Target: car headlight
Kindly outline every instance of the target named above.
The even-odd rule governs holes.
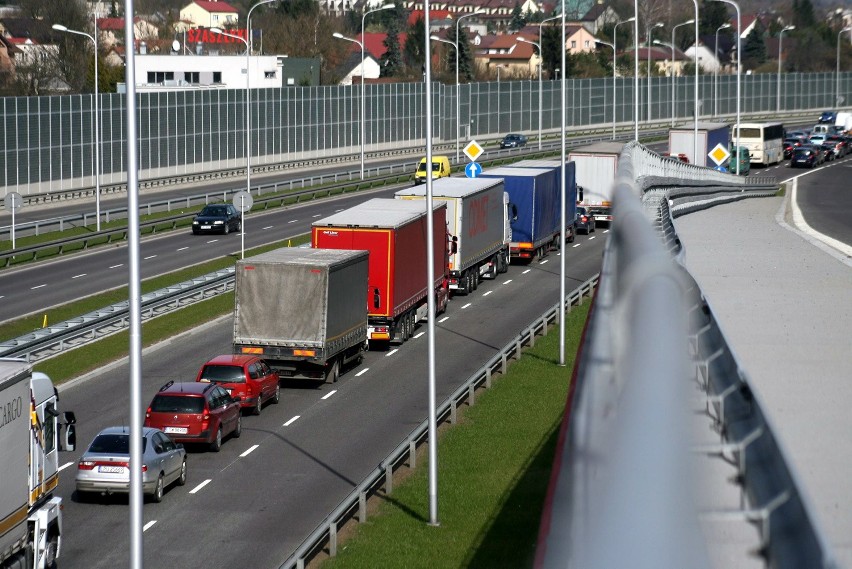
[[[193,220],[192,224],[195,225],[199,225],[199,222],[197,220]]]
[[[224,223],[224,221],[220,220],[216,220],[215,222],[214,220],[214,225],[220,225]]]

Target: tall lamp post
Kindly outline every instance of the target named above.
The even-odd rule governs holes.
[[[717,65],[714,66],[714,116],[718,116],[718,73],[721,62],[717,60]],[[730,28],[730,23],[725,23],[718,27],[715,33],[714,52],[714,57],[718,58],[718,39],[720,30]]]
[[[528,43],[538,48],[540,58],[538,78],[539,79],[538,100],[538,125],[539,129],[538,140],[539,150],[542,149],[542,93],[542,79],[543,57],[543,53],[541,44],[524,38],[519,36],[517,41],[524,43]]]
[[[484,14],[485,10],[477,10],[471,13],[459,16],[456,20],[456,65],[456,107],[457,112],[456,121],[456,162],[460,162],[460,126],[461,122],[460,109],[460,95],[459,72],[460,49],[461,43],[459,39],[460,28],[460,23],[462,19],[479,15]]]
[[[672,116],[671,125],[673,128],[675,123],[676,109],[675,66],[674,67],[675,55],[675,39],[676,29],[679,27],[691,24],[695,22],[694,18],[676,25],[672,28],[672,39],[670,44],[667,44],[671,47],[672,53],[672,61],[671,65],[672,73]],[[666,45],[661,42],[654,40],[655,44]]]
[[[699,104],[699,54],[698,50],[699,34],[699,11],[698,0],[693,0],[694,6],[694,21],[695,25],[694,34],[695,73],[694,82],[694,127],[693,150],[694,163],[698,163],[698,122],[700,117]],[[703,159],[701,163],[707,163]]]
[[[736,70],[737,74],[736,89],[736,119],[735,148],[739,154],[740,138],[741,108],[741,35],[742,31],[741,18],[741,13],[739,5],[733,0],[713,0],[727,3],[734,6],[737,16],[737,66]],[[740,175],[740,160],[736,159],[736,174]]]
[[[246,132],[245,136],[247,181],[246,192],[250,194],[251,190],[251,145],[250,141],[251,127],[251,121],[250,102],[251,98],[250,79],[250,49],[248,40],[240,36],[226,32],[217,27],[213,27],[209,30],[215,34],[219,34],[224,36],[233,38],[243,42],[246,48]],[[241,223],[241,240],[244,245],[245,225],[243,220]],[[241,258],[244,258],[244,246],[241,246]],[[264,0],[265,3],[270,0]]]
[[[659,22],[647,29],[646,48],[647,46],[647,79],[648,83],[647,88],[647,119],[650,123],[652,111],[651,98],[652,94],[651,83],[651,50],[653,29],[665,26],[663,22]]]
[[[635,21],[635,16],[621,22],[616,23],[613,28],[613,40],[614,74],[613,86],[614,92],[614,102],[615,100],[615,69],[617,65],[617,29],[619,25],[630,23]],[[616,110],[617,109],[613,108],[613,125],[615,125],[615,120]],[[615,126],[613,126],[613,133],[615,132]],[[613,134],[613,139],[616,135]]]
[[[96,37],[84,32],[68,29],[65,25],[53,24],[52,29],[62,32],[84,36],[92,40],[94,47],[94,152],[94,168],[96,207],[96,230],[100,232],[101,226],[100,201],[100,186],[99,182],[100,178],[100,142],[98,80],[98,50]],[[95,35],[97,35],[97,15],[95,15]]]
[[[836,88],[836,92],[835,105],[840,105],[840,88],[839,84],[840,62],[840,37],[844,32],[849,31],[850,33],[850,41],[852,41],[852,26],[843,28],[839,32],[837,38],[836,66],[836,74],[835,78]]]
[[[251,52],[253,47],[253,40],[251,24],[251,15],[253,10],[259,6],[276,1],[274,0],[261,0],[252,6],[249,10],[247,14],[248,47],[249,52]],[[261,42],[261,50],[262,48],[262,41]]]
[[[612,128],[612,140],[615,140],[616,130],[615,112],[616,106],[616,53],[614,44],[601,40],[596,40],[596,44],[605,45],[613,49],[613,77],[612,81],[613,85],[612,104],[613,113]]]
[[[541,46],[543,45],[543,25],[547,22],[559,19],[561,19],[561,14],[543,20],[538,24],[539,28],[539,52],[541,57],[540,74],[539,107],[539,150],[542,150],[542,131],[541,127],[542,121],[542,111],[541,107],[543,103],[541,90],[542,86],[541,84],[542,68],[544,63],[543,56],[543,50]]]
[[[783,33],[786,31],[794,30],[796,26],[790,25],[780,30],[779,37],[778,67],[777,80],[777,92],[776,111],[780,111],[781,101],[781,82],[782,60],[782,56],[783,52],[782,48],[783,42]]]
[[[365,138],[365,111],[364,74],[363,42],[350,38],[339,33],[335,32],[332,37],[357,44],[362,49],[361,70],[361,88],[360,97],[361,101],[360,132],[360,179],[364,179]]]

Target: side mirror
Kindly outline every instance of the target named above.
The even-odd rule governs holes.
[[[516,205],[514,204],[510,204],[511,206],[511,212],[510,221],[515,222],[518,218],[518,209]]]
[[[239,396],[232,396],[232,398],[231,398],[233,402],[238,403],[240,402],[242,398]]]
[[[64,437],[63,446],[62,450],[67,451],[74,451],[76,448],[76,428],[74,424],[68,424],[65,430]]]
[[[378,288],[374,288],[373,293],[373,302],[374,308],[379,308],[381,304],[381,302],[380,293]]]
[[[175,443],[175,447],[178,449],[183,449],[184,447],[185,446],[181,443]]]
[[[451,246],[451,250],[452,254],[456,254],[458,251],[458,239],[455,235],[452,239]]]

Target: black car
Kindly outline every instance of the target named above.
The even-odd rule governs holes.
[[[594,217],[590,215],[585,207],[578,206],[576,209],[576,217],[575,222],[576,232],[578,233],[588,234],[595,231],[596,225]]]
[[[823,163],[824,159],[821,149],[813,145],[804,145],[794,149],[790,165],[792,167],[804,167],[813,168]]]
[[[791,159],[794,149],[808,143],[807,142],[807,139],[803,137],[789,137],[783,140],[783,151],[784,159]]]
[[[209,204],[204,207],[200,213],[195,216],[192,223],[192,232],[197,235],[203,232],[228,234],[231,231],[241,231],[241,214],[232,204]]]
[[[506,135],[500,143],[500,149],[522,147],[526,145],[527,141],[527,137],[525,135],[516,133],[511,133]]]
[[[829,123],[834,124],[836,120],[836,112],[832,111],[824,111],[821,115],[818,120],[819,123]]]

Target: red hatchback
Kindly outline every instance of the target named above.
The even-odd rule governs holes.
[[[220,355],[210,360],[202,366],[195,381],[218,384],[239,401],[242,408],[250,408],[255,415],[260,415],[264,402],[271,401],[275,404],[279,403],[280,399],[279,374],[271,369],[265,361],[258,356],[237,354],[238,355]]]
[[[212,451],[216,452],[220,450],[223,438],[231,434],[237,439],[241,434],[241,415],[239,402],[228,394],[224,388],[214,384],[202,384],[195,382],[174,383],[170,381],[162,387],[154,397],[146,412],[144,426],[160,429],[176,442],[185,443],[207,443]]]

